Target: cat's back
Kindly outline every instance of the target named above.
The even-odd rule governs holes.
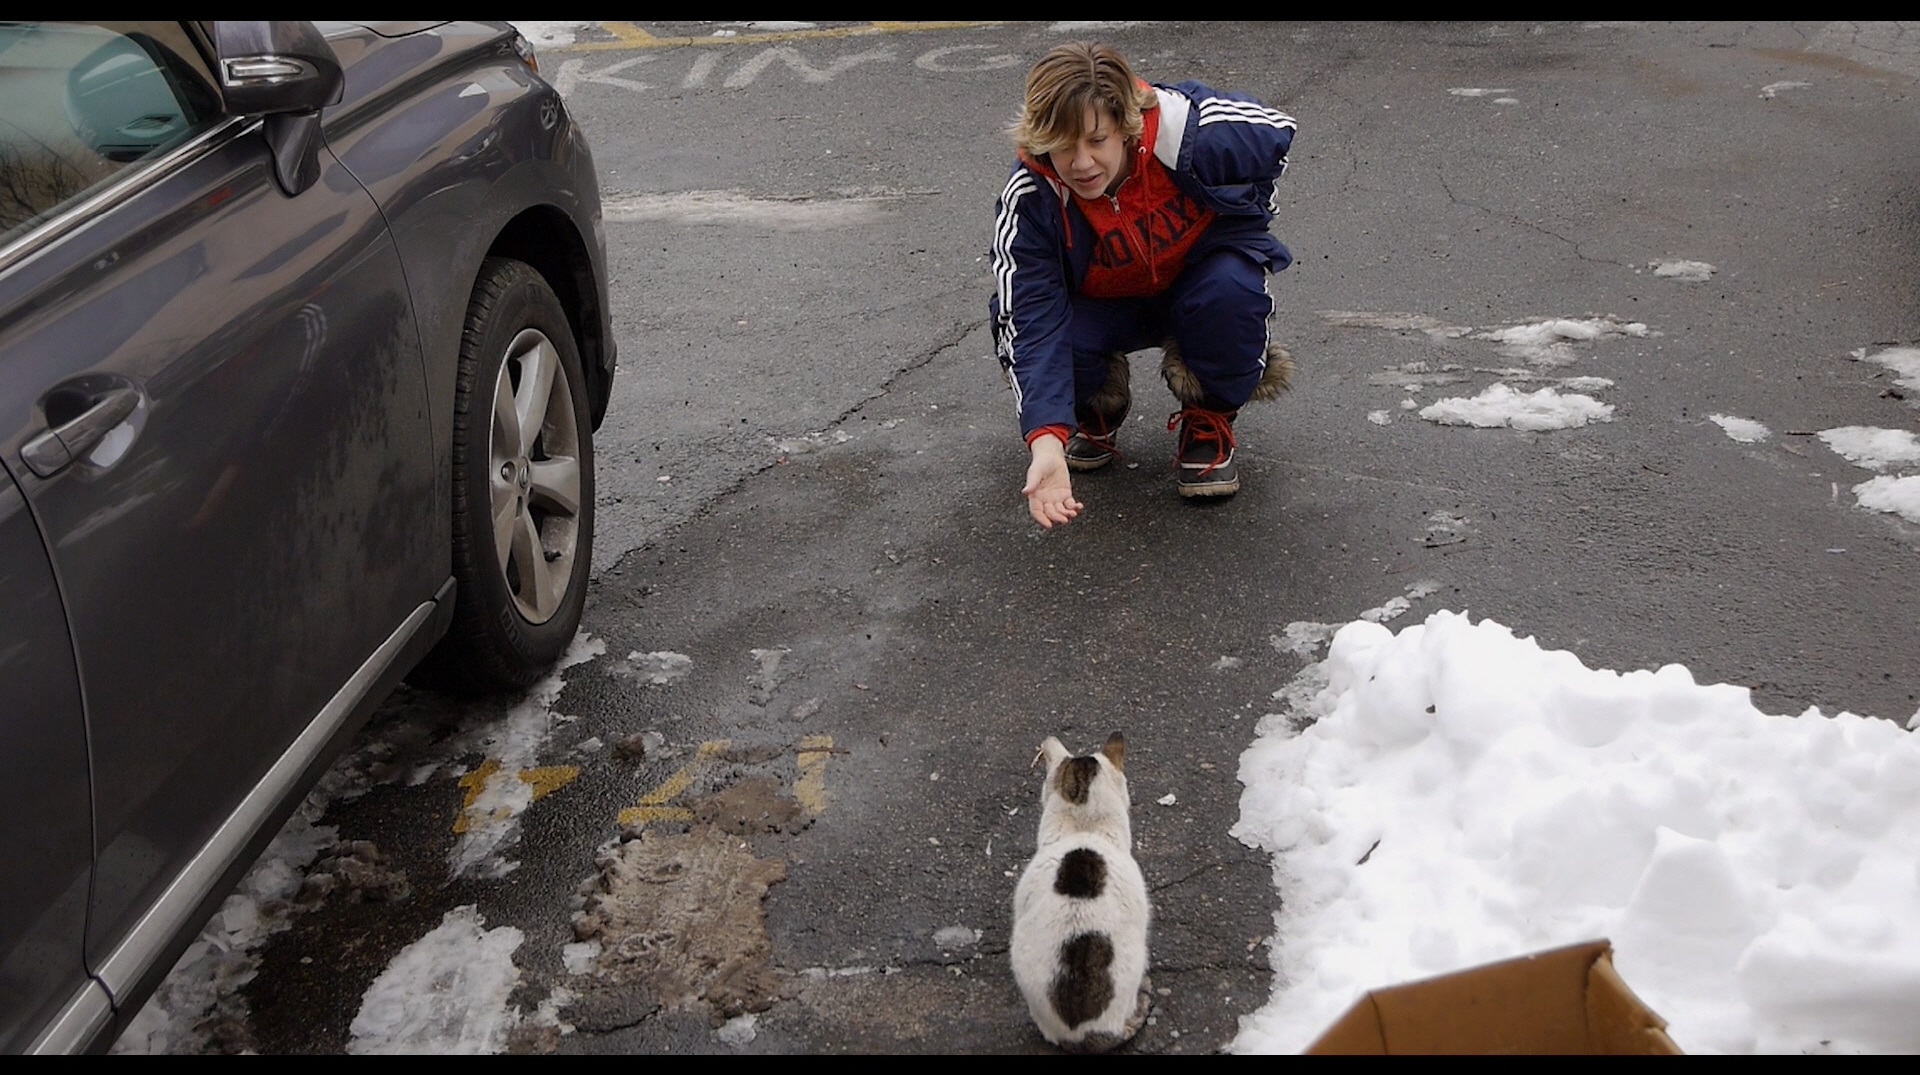
[[[1127,849],[1109,837],[1096,834],[1081,834],[1076,838],[1059,840],[1040,848],[1021,875],[1016,891],[1016,922],[1032,906],[1044,900],[1058,905],[1055,913],[1064,921],[1091,921],[1136,907],[1143,916],[1147,908],[1146,887],[1140,868]]]
[[[1132,856],[1128,795],[1122,771],[1124,741],[1116,732],[1098,758],[1068,758],[1055,739],[1047,742],[1050,765],[1037,849],[1016,886],[1014,921],[1009,943],[1013,969],[1035,1023],[1050,1042],[1070,1048],[1101,1050],[1125,1040],[1137,1030],[1149,1004],[1146,976],[1150,907],[1143,875]]]

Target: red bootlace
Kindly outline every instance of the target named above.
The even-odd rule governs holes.
[[[1232,424],[1233,415],[1192,407],[1170,415],[1167,427],[1168,431],[1180,430],[1180,438],[1175,463],[1176,467],[1183,463],[1188,446],[1195,441],[1211,441],[1215,448],[1215,459],[1199,472],[1198,477],[1204,477],[1228,462],[1237,443]]]
[[[1090,423],[1077,425],[1077,433],[1104,450],[1111,452],[1118,458],[1123,456],[1116,444],[1117,428],[1109,423],[1106,416],[1095,411],[1090,414]],[[1094,430],[1093,426],[1098,426],[1098,433]]]

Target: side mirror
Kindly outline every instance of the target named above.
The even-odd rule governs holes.
[[[319,176],[320,108],[340,102],[344,89],[344,74],[335,53],[311,22],[255,22],[217,21],[212,26],[218,80],[225,109],[231,114],[265,117],[265,135],[273,155],[276,177],[286,194],[293,197],[313,184]]]
[[[263,115],[293,112],[312,112],[341,100],[345,79],[336,54],[311,22],[253,22],[219,21],[212,24],[220,90],[227,112],[240,115]]]

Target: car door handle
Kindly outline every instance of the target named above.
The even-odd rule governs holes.
[[[86,410],[69,420],[32,438],[22,447],[22,457],[29,468],[40,477],[48,479],[82,456],[137,409],[140,399],[139,390],[129,387],[114,387],[101,392]]]

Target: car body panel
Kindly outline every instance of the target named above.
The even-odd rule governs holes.
[[[28,795],[7,824],[44,813],[32,871],[15,857],[0,871],[0,1048],[106,1048],[240,874],[383,696],[444,636],[453,617],[450,448],[455,381],[469,297],[485,257],[517,257],[543,273],[567,310],[586,364],[595,426],[605,411],[614,364],[597,188],[590,153],[553,90],[516,53],[517,34],[504,23],[320,24],[346,76],[342,100],[321,113],[317,182],[289,185],[274,162],[274,120],[201,112],[190,138],[159,144],[9,238],[0,252],[0,590],[10,623],[0,630],[0,676],[14,652],[32,654],[35,677],[0,680],[8,764],[23,769],[0,795]],[[155,27],[212,63],[213,24],[110,24],[115,33]]]
[[[390,237],[372,200],[338,163],[323,159],[322,181],[295,199],[280,193],[257,130],[218,143],[43,259],[33,279],[60,301],[23,294],[27,273],[0,282],[0,350],[10,355],[9,393],[0,403],[0,452],[9,458],[48,423],[49,400],[67,387],[127,386],[141,397],[125,436],[50,478],[23,478],[60,576],[86,688],[99,853],[88,949],[97,962],[226,817],[242,793],[373,650],[435,588],[446,551],[434,536],[437,472],[411,304]]]
[[[582,365],[588,370],[596,427],[604,412],[616,359],[609,311],[600,300],[607,288],[598,181],[583,134],[566,117],[564,103],[554,88],[528,69],[513,50],[514,31],[504,23],[441,24],[433,33],[387,39],[356,24],[321,24],[346,73],[344,99],[324,113],[327,143],[384,208],[410,277],[465,280],[469,291],[489,253],[504,253],[536,265],[572,313],[578,308]],[[434,401],[436,444],[450,438],[453,376],[466,309],[465,291],[416,286],[419,322]],[[504,251],[497,244],[518,219],[533,222],[538,239]]]
[[[0,470],[0,593],[6,593],[8,615],[0,619],[0,731],[7,748],[0,752],[0,814],[28,843],[7,848],[8,857],[32,864],[30,869],[0,871],[0,1050],[24,1049],[43,1024],[52,1019],[86,977],[81,951],[93,852],[85,732],[78,675],[53,572],[25,500],[5,470]]]

